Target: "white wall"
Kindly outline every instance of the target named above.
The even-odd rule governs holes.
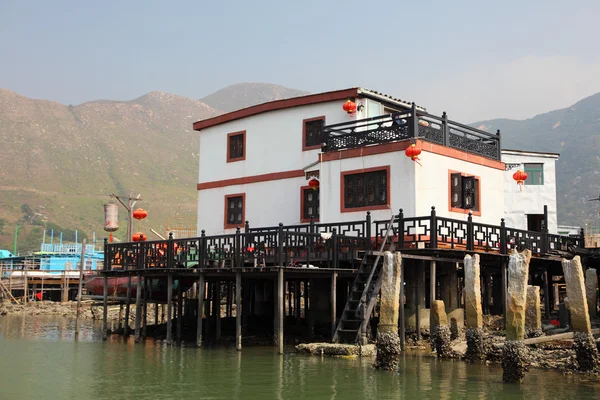
[[[235,229],[224,229],[225,196],[230,194],[245,193],[245,219],[250,222],[251,227],[270,226],[276,226],[281,222],[287,225],[300,223],[300,186],[306,186],[306,180],[302,177],[289,179],[230,186],[219,188],[201,190],[198,194],[198,232],[204,229],[207,234],[234,233]]]
[[[505,149],[502,153],[502,161],[508,164],[517,163],[521,164],[519,167],[511,169],[504,174],[504,184],[505,220],[507,226],[527,230],[527,214],[543,214],[543,206],[548,205],[548,228],[550,233],[557,233],[556,179],[555,169],[556,155],[549,155],[530,153],[512,152]],[[519,169],[523,170],[523,163],[544,163],[544,185],[523,185],[522,192],[512,176]]]
[[[268,112],[229,122],[199,131],[200,148],[199,153],[199,183],[214,181],[300,169],[317,160],[320,149],[302,151],[303,129],[303,119],[325,116],[327,125],[343,122],[351,121],[357,116],[349,116],[342,108],[344,101],[339,100],[330,102],[296,107]],[[227,151],[227,133],[246,130],[246,160],[228,163],[226,159]]]
[[[416,184],[415,188],[416,196],[416,210],[417,216],[429,215],[432,206],[436,207],[437,215],[466,221],[469,214],[449,211],[449,190],[450,186],[449,175],[449,170],[480,177],[480,191],[481,197],[479,201],[481,216],[474,216],[472,221],[496,225],[500,225],[503,215],[504,203],[503,188],[504,184],[503,179],[504,171],[441,155],[423,151],[419,157],[421,166],[416,165]]]
[[[321,207],[321,222],[348,221],[364,219],[367,211],[341,212],[341,172],[386,166],[390,165],[390,209],[384,210],[372,210],[371,214],[373,220],[390,220],[392,213],[397,214],[401,207],[404,211],[404,215],[413,217],[415,208],[414,177],[414,163],[406,157],[403,151],[380,154],[325,162],[321,163],[321,185],[320,189]]]

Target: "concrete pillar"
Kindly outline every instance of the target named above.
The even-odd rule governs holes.
[[[527,337],[538,337],[542,335],[541,314],[540,287],[536,286],[528,286],[527,289],[525,333]]]
[[[477,253],[473,257],[466,255],[464,259],[464,265],[465,285],[464,289],[466,316],[467,320],[466,325],[467,350],[465,356],[466,360],[470,362],[485,359],[485,347],[482,326],[482,307],[481,300],[480,259]]]
[[[598,281],[597,270],[589,268],[585,273],[585,280],[586,294],[590,318],[597,318],[597,287]]]
[[[437,356],[440,358],[445,358],[452,357],[453,353],[450,346],[450,331],[444,302],[441,300],[433,300],[430,307],[431,319],[431,338],[432,348],[436,350]]]
[[[526,350],[523,341],[525,337],[525,313],[527,301],[527,285],[529,274],[529,262],[531,257],[531,253],[528,249],[519,254],[516,249],[513,249],[510,255],[508,269],[507,306],[506,327],[506,339],[502,354],[503,378],[505,382],[515,383],[522,382],[526,368]]]
[[[382,279],[380,303],[379,322],[377,333],[377,349],[376,368],[380,369],[391,370],[397,369],[399,360],[399,355],[401,350],[400,341],[398,334],[398,320],[400,300],[401,268],[402,258],[399,252],[393,254],[387,250],[383,256]]]
[[[586,297],[586,289],[581,261],[579,256],[576,256],[571,260],[562,259],[562,266],[565,279],[572,326],[574,333],[574,346],[580,370],[585,371],[591,371],[597,368],[600,361],[600,357],[591,332],[591,326],[588,305]]]

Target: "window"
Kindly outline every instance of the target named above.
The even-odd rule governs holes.
[[[450,175],[450,211],[461,212],[472,212],[476,215],[480,215],[480,192],[479,187],[480,183],[478,177],[465,175],[461,173],[451,172]]]
[[[323,128],[325,124],[325,116],[313,118],[303,120],[303,150],[310,150],[320,148],[322,144],[326,142],[326,136]]]
[[[380,167],[360,171],[356,171],[342,172],[342,212],[359,211],[370,209],[381,209],[388,208],[389,200],[389,167]]]
[[[232,162],[245,160],[246,154],[246,132],[244,131],[239,132],[229,133],[227,136],[227,162]]]
[[[311,188],[310,186],[305,186],[301,188],[301,222],[310,222],[310,218],[313,217],[315,222],[319,220],[320,192],[318,188],[316,190]]]
[[[245,194],[234,194],[225,196],[225,223],[224,225],[225,229],[235,228],[240,227],[244,224],[245,216]]]
[[[544,183],[543,168],[543,164],[539,163],[524,163],[524,171],[528,176],[524,183],[526,185],[543,185]]]

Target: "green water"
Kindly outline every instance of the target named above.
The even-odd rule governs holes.
[[[62,318],[0,317],[0,399],[235,399],[478,399],[522,398],[541,399],[600,399],[600,382],[544,371],[530,371],[522,385],[508,385],[501,382],[501,369],[497,366],[472,366],[459,361],[441,361],[428,356],[407,355],[403,357],[399,372],[395,374],[373,370],[370,359],[346,359],[308,356],[294,353],[292,348],[283,356],[278,356],[272,347],[247,347],[240,353],[231,348],[200,349],[181,347],[170,347],[157,343],[135,344],[115,336],[108,342],[101,342],[99,326],[92,326],[86,322],[79,341],[73,341],[73,322]]]

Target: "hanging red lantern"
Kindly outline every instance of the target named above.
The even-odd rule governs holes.
[[[146,241],[147,237],[144,233],[140,232],[136,232],[138,233],[133,234],[132,239],[133,243],[134,242]]]
[[[524,183],[528,176],[525,172],[521,170],[517,170],[513,175],[513,179],[516,181],[520,188],[520,191],[522,191],[522,186],[523,188]]]
[[[148,214],[146,210],[139,208],[133,211],[133,217],[138,220],[142,220],[146,218]]]
[[[352,115],[356,113],[357,107],[356,103],[349,99],[344,103],[343,108],[343,110]]]
[[[316,190],[320,187],[320,183],[318,179],[312,178],[308,183],[310,187],[314,190]]]
[[[414,144],[411,144],[405,151],[406,156],[410,158],[414,161],[418,163],[419,159],[418,157],[421,153],[422,150]]]

